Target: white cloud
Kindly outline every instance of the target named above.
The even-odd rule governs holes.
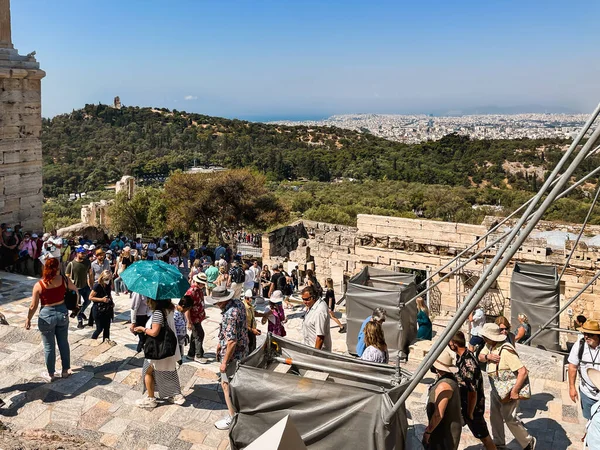
[[[188,95],[184,97],[184,100],[188,101],[192,100],[196,100],[199,98],[196,96]]]

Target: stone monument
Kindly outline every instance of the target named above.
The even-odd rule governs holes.
[[[46,73],[40,69],[33,52],[26,56],[19,55],[12,43],[10,12],[10,0],[0,0],[0,222],[11,224],[21,224],[25,230],[42,231],[42,148],[40,136],[42,126],[41,117],[41,80]]]

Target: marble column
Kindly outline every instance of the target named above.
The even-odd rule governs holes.
[[[8,48],[12,49],[13,47],[12,43],[11,30],[10,4],[10,0],[0,0],[0,48]]]

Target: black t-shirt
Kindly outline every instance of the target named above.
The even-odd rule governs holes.
[[[95,297],[100,298],[108,297],[111,298],[111,289],[109,284],[103,286],[99,283],[96,283],[93,288],[93,290],[96,294]]]
[[[275,272],[271,277],[271,282],[272,282],[274,286],[273,291],[278,290],[280,290],[280,287],[278,287],[278,281],[282,276],[285,277],[285,275],[280,272]]]
[[[126,268],[133,264],[133,257],[129,256],[130,257],[123,257],[121,258],[121,262],[125,267]]]

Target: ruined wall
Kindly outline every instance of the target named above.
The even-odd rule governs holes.
[[[8,0],[0,0],[0,29],[2,33],[0,41],[0,222],[12,224],[21,223],[25,230],[42,231],[42,148],[40,139],[41,127],[41,80],[45,75],[34,58],[34,53],[22,57],[13,47],[10,34],[10,10]]]
[[[359,271],[365,265],[391,270],[399,268],[417,269],[432,273],[443,267],[457,254],[469,246],[486,233],[493,220],[487,218],[483,225],[474,225],[370,215],[358,215],[357,228],[309,221],[302,221],[263,236],[263,258],[266,263],[281,262],[287,260],[297,262],[301,270],[314,267],[318,279],[332,277],[336,286],[341,287],[345,278]],[[495,287],[488,292],[486,301],[492,303],[510,318],[510,282],[515,262],[535,263],[556,265],[560,271],[572,246],[571,240],[560,250],[550,248],[544,238],[530,238],[523,245],[498,279]],[[464,298],[501,245],[500,242],[480,257],[468,264],[459,276],[452,275],[440,283],[436,293],[442,315],[453,313]],[[580,243],[561,282],[561,303],[569,299],[585,285],[600,267],[600,248]],[[599,285],[592,285],[572,306],[574,315],[583,314],[589,318],[600,319]],[[570,317],[565,313],[561,318],[561,328],[571,326]],[[578,228],[574,226],[567,229],[565,225],[556,225],[563,231],[572,232]],[[544,222],[539,225],[541,230],[551,229],[551,223]],[[585,230],[600,235],[600,227],[590,227]],[[449,268],[440,273],[433,281],[450,272]],[[484,241],[478,245],[483,249]],[[496,238],[492,235],[487,242]]]

